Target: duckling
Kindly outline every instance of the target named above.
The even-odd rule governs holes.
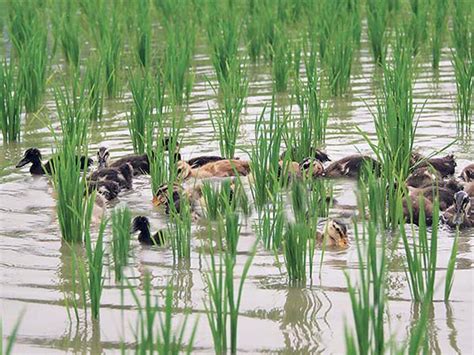
[[[440,210],[443,211],[449,208],[454,202],[454,193],[457,192],[445,187],[438,187],[434,185],[428,187],[416,188],[410,187],[408,188],[410,196],[412,200],[417,200],[420,195],[429,200],[432,205],[436,197],[438,197],[439,205]]]
[[[106,168],[94,171],[89,177],[89,180],[94,182],[101,181],[114,181],[118,183],[121,188],[132,189],[133,168],[130,163],[126,163],[117,168]]]
[[[16,168],[20,168],[24,166],[29,163],[33,163],[29,170],[32,175],[42,175],[46,174],[51,175],[54,165],[54,159],[51,159],[43,165],[41,159],[42,161],[42,156],[40,151],[36,148],[30,148],[25,151],[24,156],[21,160],[17,163]],[[87,169],[93,163],[92,159],[85,156],[80,156],[80,165],[82,170]]]
[[[453,228],[459,227],[460,229],[465,228],[469,228],[474,227],[474,199],[465,191],[460,191],[455,193],[454,197],[455,203],[448,209],[444,213],[442,217],[442,221],[448,225]]]
[[[340,177],[357,177],[365,163],[374,170],[379,170],[380,164],[374,159],[369,156],[365,155],[358,154],[354,154],[336,161],[330,164],[326,169],[324,175],[327,177],[335,178]]]
[[[472,181],[470,182],[465,184],[464,187],[464,191],[472,198],[474,198],[474,181]]]
[[[133,169],[133,175],[135,176],[145,174],[149,174],[150,170],[149,158],[147,154],[128,155],[112,162],[110,162],[110,155],[109,150],[105,147],[100,147],[97,153],[98,169],[109,168],[117,168],[127,163],[131,165]]]
[[[423,196],[418,196],[414,197],[410,195],[403,199],[403,212],[405,220],[417,225],[419,224],[421,208],[420,199],[423,201],[425,216],[426,225],[431,227],[433,216],[433,205],[430,200]],[[410,199],[410,204],[408,203],[408,199]]]
[[[421,167],[415,169],[408,177],[406,181],[406,185],[412,187],[419,188],[433,185],[442,179],[441,175],[435,170],[429,167]]]
[[[134,218],[132,225],[132,233],[139,232],[138,240],[141,244],[150,245],[155,245],[159,246],[164,244],[165,240],[165,232],[162,230],[157,231],[153,236],[150,232],[150,224],[148,218],[144,216],[138,216]]]
[[[102,194],[98,193],[99,194],[96,194],[92,210],[92,213],[91,222],[96,225],[100,223],[104,215],[106,210],[107,202],[105,198]]]
[[[180,160],[177,165],[178,176],[184,180],[192,177],[195,178],[227,177],[236,176],[247,176],[250,171],[250,165],[248,161],[237,159],[226,159],[213,162],[210,162],[198,168],[192,168],[187,162]]]
[[[335,248],[346,248],[349,244],[349,240],[346,225],[340,221],[333,219],[329,219],[325,225],[324,232],[316,232],[316,240],[320,246],[325,245],[325,247]]]
[[[209,163],[217,162],[218,161],[225,160],[225,158],[218,156],[200,156],[191,159],[187,161],[191,168],[193,169],[201,167]]]
[[[180,214],[181,208],[181,201],[184,197],[190,204],[193,211],[197,206],[197,204],[203,205],[204,203],[202,193],[202,185],[195,185],[184,189],[182,185],[178,184],[173,184],[171,187],[167,184],[163,184],[158,188],[153,197],[153,205],[157,207],[162,205],[165,206],[165,213],[170,215],[171,211],[171,203],[172,203],[176,212]],[[172,196],[170,199],[170,192]]]
[[[309,177],[316,178],[322,176],[324,173],[324,167],[322,164],[322,162],[317,159],[310,157],[306,157],[308,158],[303,159],[300,163],[291,161],[286,163],[282,160],[279,161],[278,177],[280,177],[284,169],[286,169],[289,179],[294,177],[298,178]]]
[[[88,185],[88,192],[90,193],[95,190],[100,194],[108,201],[115,199],[118,195],[121,189],[119,185],[116,181],[102,180],[98,180],[100,181],[90,181]]]
[[[437,171],[443,178],[455,174],[455,169],[457,165],[455,160],[454,155],[450,154],[440,158],[427,158],[416,152],[412,152],[411,163],[412,166],[416,166],[417,168],[426,167],[431,167]]]
[[[461,179],[466,182],[470,182],[474,181],[474,163],[472,164],[470,164],[464,168],[460,176]]]
[[[330,157],[323,151],[312,147],[309,149],[310,153],[309,157],[316,159],[323,163],[331,161]],[[284,160],[287,156],[291,159],[295,159],[295,157],[298,153],[298,149],[296,148],[292,148],[285,150],[280,156],[280,160]]]

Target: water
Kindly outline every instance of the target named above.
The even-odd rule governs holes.
[[[5,334],[9,334],[20,314],[24,312],[15,348],[18,353],[90,352],[94,353],[118,351],[123,340],[126,347],[133,347],[133,333],[137,312],[132,296],[115,283],[113,273],[107,273],[102,301],[100,324],[70,321],[64,303],[64,292],[70,291],[72,274],[70,249],[61,242],[51,185],[45,177],[33,177],[24,169],[13,168],[27,147],[39,147],[47,157],[54,143],[48,128],[41,116],[29,115],[23,124],[21,142],[17,144],[4,144],[0,147],[1,211],[0,233],[1,311]],[[352,233],[350,249],[337,252],[326,252],[322,269],[318,267],[306,287],[289,287],[283,265],[276,263],[273,255],[259,247],[245,285],[239,321],[238,351],[253,353],[262,352],[339,353],[344,351],[344,327],[352,318],[344,271],[355,277],[359,266]],[[203,304],[208,291],[203,278],[207,268],[206,257],[199,254],[199,248],[207,239],[206,225],[201,221],[193,225],[193,249],[190,264],[174,265],[171,250],[143,247],[133,240],[131,264],[125,271],[129,282],[141,290],[145,269],[151,272],[154,291],[162,303],[166,284],[172,280],[176,290],[174,302],[177,319],[182,319],[184,312],[191,312],[190,322],[198,321],[194,352],[213,353],[212,340]],[[449,304],[442,303],[445,272],[454,236],[451,231],[443,229],[439,237],[437,283],[433,312],[429,319],[429,339],[431,350],[437,353],[465,353],[472,349],[473,301],[473,230],[464,231],[459,239],[454,286]],[[343,98],[330,101],[331,113],[328,128],[326,150],[334,160],[358,151],[366,153],[371,150],[356,129],[360,128],[374,138],[374,127],[370,110],[373,106],[374,68],[367,44],[363,44],[354,66],[350,93]],[[420,120],[416,145],[422,153],[428,154],[447,145],[457,138],[454,111],[455,81],[448,50],[445,50],[438,74],[432,72],[428,58],[421,63],[415,89],[416,102],[419,108],[424,107]],[[214,136],[207,108],[216,104],[213,91],[205,78],[213,73],[205,45],[199,45],[194,60],[195,82],[190,101],[183,138],[183,157],[188,158],[202,154],[218,154],[218,143]],[[403,249],[399,248],[389,262],[389,297],[387,324],[399,340],[405,339],[409,325],[417,319],[419,311],[411,300],[402,264]],[[106,102],[106,110],[103,120],[92,128],[91,153],[103,144],[110,149],[112,156],[117,158],[133,151],[124,115],[130,108],[130,94],[126,92],[123,99]],[[254,122],[265,104],[270,102],[272,85],[269,66],[264,65],[249,67],[250,89],[242,121],[239,156],[246,158],[244,151],[254,139]],[[135,179],[133,190],[121,194],[119,203],[128,205],[135,214],[144,214],[151,218],[153,230],[166,226],[166,215],[152,208],[149,178],[145,176]],[[252,228],[256,218],[243,219],[242,233],[239,244],[236,271],[240,273],[256,237]],[[473,139],[459,140],[446,151],[456,155],[459,171],[474,157]],[[355,206],[354,181],[335,181],[335,196],[342,204]],[[54,100],[49,92],[45,111],[54,121]],[[332,212],[348,221],[353,209]],[[319,264],[320,255],[317,251],[315,258]]]

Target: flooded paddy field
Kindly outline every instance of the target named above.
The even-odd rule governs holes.
[[[21,317],[13,353],[110,353],[135,350],[139,308],[130,288],[142,296],[146,275],[150,275],[153,295],[157,295],[159,315],[163,312],[167,286],[171,284],[174,291],[172,301],[173,316],[177,325],[188,315],[185,340],[196,325],[192,353],[214,353],[215,347],[207,316],[209,287],[206,277],[209,271],[209,225],[216,230],[216,225],[202,216],[192,221],[191,253],[188,260],[175,260],[171,246],[143,246],[133,236],[123,282],[115,281],[111,251],[111,226],[107,227],[104,238],[104,281],[99,320],[93,320],[80,308],[80,320],[76,321],[70,300],[76,278],[73,248],[80,254],[81,245],[70,246],[62,239],[57,217],[55,187],[48,176],[31,176],[27,168],[15,168],[27,148],[39,148],[45,161],[57,147],[49,126],[59,130],[53,86],[47,88],[42,109],[22,116],[21,139],[17,142],[2,141],[0,148],[0,229],[1,316],[4,337],[10,334]],[[260,242],[245,280],[238,318],[237,351],[243,353],[346,353],[345,329],[354,329],[352,308],[345,274],[356,281],[361,267],[354,232],[354,222],[362,232],[362,222],[357,204],[358,183],[354,178],[331,179],[333,196],[337,202],[328,214],[348,225],[349,247],[341,250],[315,250],[313,271],[303,283],[293,284],[289,281],[282,251],[267,250]],[[433,301],[428,313],[426,337],[430,353],[469,353],[472,348],[474,274],[473,265],[474,228],[460,230],[455,258],[454,283],[448,303],[443,298],[445,278],[456,232],[442,224],[438,236],[436,274]],[[457,164],[455,177],[474,160],[474,142],[471,136],[460,134],[456,116],[456,81],[450,50],[446,45],[442,50],[439,69],[432,69],[428,50],[417,57],[416,76],[413,89],[413,99],[419,118],[414,147],[425,156],[449,146],[439,155],[454,154]],[[379,71],[374,61],[367,32],[367,23],[363,19],[360,47],[355,48],[349,87],[343,96],[326,95],[329,115],[323,149],[333,161],[357,153],[374,155],[362,132],[375,142],[377,138],[374,125]],[[191,63],[194,80],[187,104],[183,106],[184,122],[180,135],[180,152],[184,159],[202,155],[221,155],[209,110],[219,105],[213,86],[217,82],[206,35],[198,33]],[[401,239],[396,245],[388,242],[386,283],[387,299],[385,315],[387,342],[392,335],[396,342],[404,342],[420,315],[422,305],[412,300],[405,265],[405,251]],[[105,99],[102,119],[90,123],[88,149],[92,158],[100,146],[108,147],[112,160],[134,153],[127,121],[133,102],[132,94],[124,79],[122,93],[115,98]],[[255,141],[255,123],[265,106],[271,105],[274,89],[271,64],[263,60],[255,64],[245,60],[249,86],[241,116],[235,156],[247,161]],[[152,231],[168,227],[169,216],[152,204],[153,194],[150,176],[142,175],[133,179],[133,187],[107,204],[107,216],[116,206],[129,206],[133,216],[142,215],[149,217]],[[252,177],[241,177],[252,210],[248,216],[240,215],[240,236],[236,253],[234,278],[236,285],[258,237],[259,216],[251,194]],[[59,51],[50,61],[52,81],[59,84],[68,67]],[[276,110],[299,112],[289,90],[275,95]],[[2,52],[5,56],[13,50],[6,27]],[[291,214],[290,190],[285,190],[284,213]],[[126,55],[120,65],[125,79],[131,55]],[[92,234],[94,241],[99,227],[93,224]],[[240,45],[239,52],[245,57],[246,46]],[[156,33],[162,33],[160,26],[156,25]],[[88,43],[83,46],[89,49],[94,47]],[[388,234],[391,242],[396,236]]]

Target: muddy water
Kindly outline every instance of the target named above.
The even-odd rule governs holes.
[[[132,348],[137,310],[131,294],[115,283],[112,272],[107,272],[102,302],[100,323],[69,321],[64,299],[71,287],[71,253],[68,247],[62,244],[56,219],[51,185],[46,177],[32,178],[26,169],[13,168],[26,148],[36,146],[47,156],[53,144],[49,131],[42,118],[31,115],[23,123],[21,144],[2,144],[0,148],[0,229],[1,311],[5,334],[9,334],[20,314],[24,312],[15,350],[22,353],[89,352],[97,353],[118,351],[122,345]],[[283,265],[278,264],[271,253],[258,249],[245,286],[239,321],[238,346],[241,352],[277,352],[340,353],[344,351],[344,328],[346,320],[351,323],[351,309],[343,270],[355,277],[359,268],[354,240],[349,250],[325,253],[322,269],[316,271],[306,287],[289,287]],[[205,225],[199,222],[193,225],[193,250],[190,263],[174,265],[171,250],[143,247],[133,240],[131,264],[125,272],[130,283],[141,289],[145,270],[151,271],[154,292],[162,299],[167,282],[173,282],[176,290],[174,303],[177,319],[182,319],[184,312],[191,312],[190,322],[198,321],[195,352],[209,353],[214,350],[203,303],[208,291],[202,277],[207,269],[206,256],[199,253],[199,247],[206,238]],[[429,320],[430,349],[438,353],[466,353],[472,349],[473,301],[473,230],[467,231],[460,235],[453,292],[449,305],[442,302],[445,272],[454,235],[444,228],[439,238],[438,284],[432,313]],[[355,152],[369,152],[368,146],[357,132],[357,126],[374,138],[374,129],[370,109],[373,105],[374,66],[367,46],[364,42],[354,65],[350,92],[344,98],[330,101],[331,115],[328,127],[326,149],[333,160]],[[457,136],[453,107],[455,88],[453,72],[446,49],[438,73],[432,72],[428,58],[420,64],[415,90],[417,104],[424,107],[420,120],[416,144],[420,151],[427,154],[452,142]],[[183,154],[186,159],[199,154],[218,154],[218,144],[214,137],[207,107],[216,104],[213,93],[205,78],[213,73],[206,47],[198,46],[194,62],[196,80],[191,97],[183,139]],[[419,311],[411,299],[402,266],[402,250],[400,246],[390,259],[388,328],[399,340],[404,339],[410,326],[417,318]],[[109,147],[113,157],[120,157],[133,151],[124,115],[130,107],[130,95],[126,93],[123,99],[106,102],[106,111],[102,121],[92,128],[91,152],[101,145]],[[246,157],[245,151],[254,138],[253,126],[264,105],[271,100],[271,71],[267,65],[249,67],[250,87],[241,129],[239,156]],[[134,181],[134,190],[120,194],[119,203],[129,205],[134,214],[144,214],[150,217],[154,229],[167,226],[163,212],[152,209],[149,177],[140,177]],[[242,269],[255,238],[253,227],[256,217],[242,219],[243,227],[239,244],[238,271]],[[462,139],[447,149],[457,157],[459,170],[474,158],[473,139]],[[342,204],[355,206],[355,182],[342,180],[335,182],[335,196]],[[353,209],[331,211],[349,223]],[[54,121],[54,103],[50,94],[46,105],[48,114]],[[321,259],[317,251],[315,260]]]

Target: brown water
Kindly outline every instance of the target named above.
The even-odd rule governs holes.
[[[129,291],[122,293],[111,272],[107,271],[99,324],[69,321],[64,301],[64,292],[71,288],[71,254],[66,246],[62,245],[52,197],[52,186],[45,177],[33,178],[26,169],[13,168],[27,147],[39,147],[45,156],[50,154],[53,142],[47,126],[41,118],[30,114],[23,123],[21,144],[2,144],[0,148],[0,189],[1,212],[0,233],[1,311],[5,334],[9,334],[21,312],[25,311],[18,334],[15,350],[20,353],[90,352],[97,353],[118,351],[123,340],[127,347],[133,347],[133,329],[138,311]],[[352,326],[351,308],[347,291],[344,270],[356,278],[358,265],[355,243],[351,234],[352,243],[348,251],[326,252],[321,272],[315,272],[306,287],[289,287],[283,264],[279,267],[272,254],[259,247],[245,285],[239,321],[238,351],[251,353],[266,352],[344,353],[344,328],[346,320]],[[200,256],[199,247],[206,235],[204,226],[196,222],[193,226],[192,260],[186,265],[174,265],[171,249],[143,247],[133,240],[131,264],[126,273],[131,283],[140,288],[145,269],[151,271],[154,291],[162,301],[165,287],[172,277],[176,291],[174,303],[177,319],[181,319],[185,310],[192,312],[191,321],[199,317],[195,345],[196,352],[213,353],[213,345],[203,305],[207,290],[203,277],[207,269],[206,256]],[[454,236],[449,230],[443,229],[439,238],[438,253],[437,289],[432,313],[429,320],[429,336],[431,351],[438,353],[466,353],[472,351],[473,301],[473,230],[464,231],[459,239],[454,286],[449,304],[443,302],[444,276]],[[355,152],[370,152],[368,146],[357,131],[357,126],[374,138],[374,127],[369,108],[373,106],[374,64],[364,42],[354,66],[350,93],[343,98],[330,101],[331,115],[328,127],[326,150],[334,160]],[[416,101],[420,107],[426,103],[421,115],[416,144],[422,153],[427,154],[452,142],[457,136],[453,106],[455,90],[454,75],[449,59],[449,51],[445,50],[438,74],[432,72],[429,61],[420,63],[419,74],[415,87]],[[205,46],[198,46],[194,63],[196,79],[191,97],[183,137],[183,154],[186,159],[199,154],[218,154],[218,143],[214,136],[207,108],[216,104],[213,92],[206,80],[213,72]],[[417,319],[418,309],[412,301],[402,266],[402,250],[401,245],[390,262],[389,280],[390,298],[387,317],[388,330],[403,340],[412,322]],[[130,107],[130,94],[126,93],[123,99],[107,102],[103,120],[92,128],[91,152],[101,145],[108,146],[114,158],[133,152],[125,117]],[[253,126],[265,103],[270,102],[272,85],[269,66],[260,65],[249,67],[250,88],[241,128],[240,148],[247,149],[254,138]],[[166,226],[166,215],[152,208],[149,176],[135,179],[133,190],[120,194],[119,203],[127,204],[135,214],[145,214],[151,218],[153,229]],[[256,239],[252,227],[256,221],[254,216],[244,219],[237,260],[239,272],[246,260],[246,254]],[[457,157],[459,170],[474,158],[474,146],[471,138],[457,141],[447,150]],[[355,181],[335,181],[335,196],[342,204],[355,206]],[[45,106],[54,121],[54,102],[50,94]],[[350,223],[351,211],[332,211]],[[246,157],[245,151],[239,150],[237,156]],[[316,252],[315,261],[320,260],[320,253]]]

